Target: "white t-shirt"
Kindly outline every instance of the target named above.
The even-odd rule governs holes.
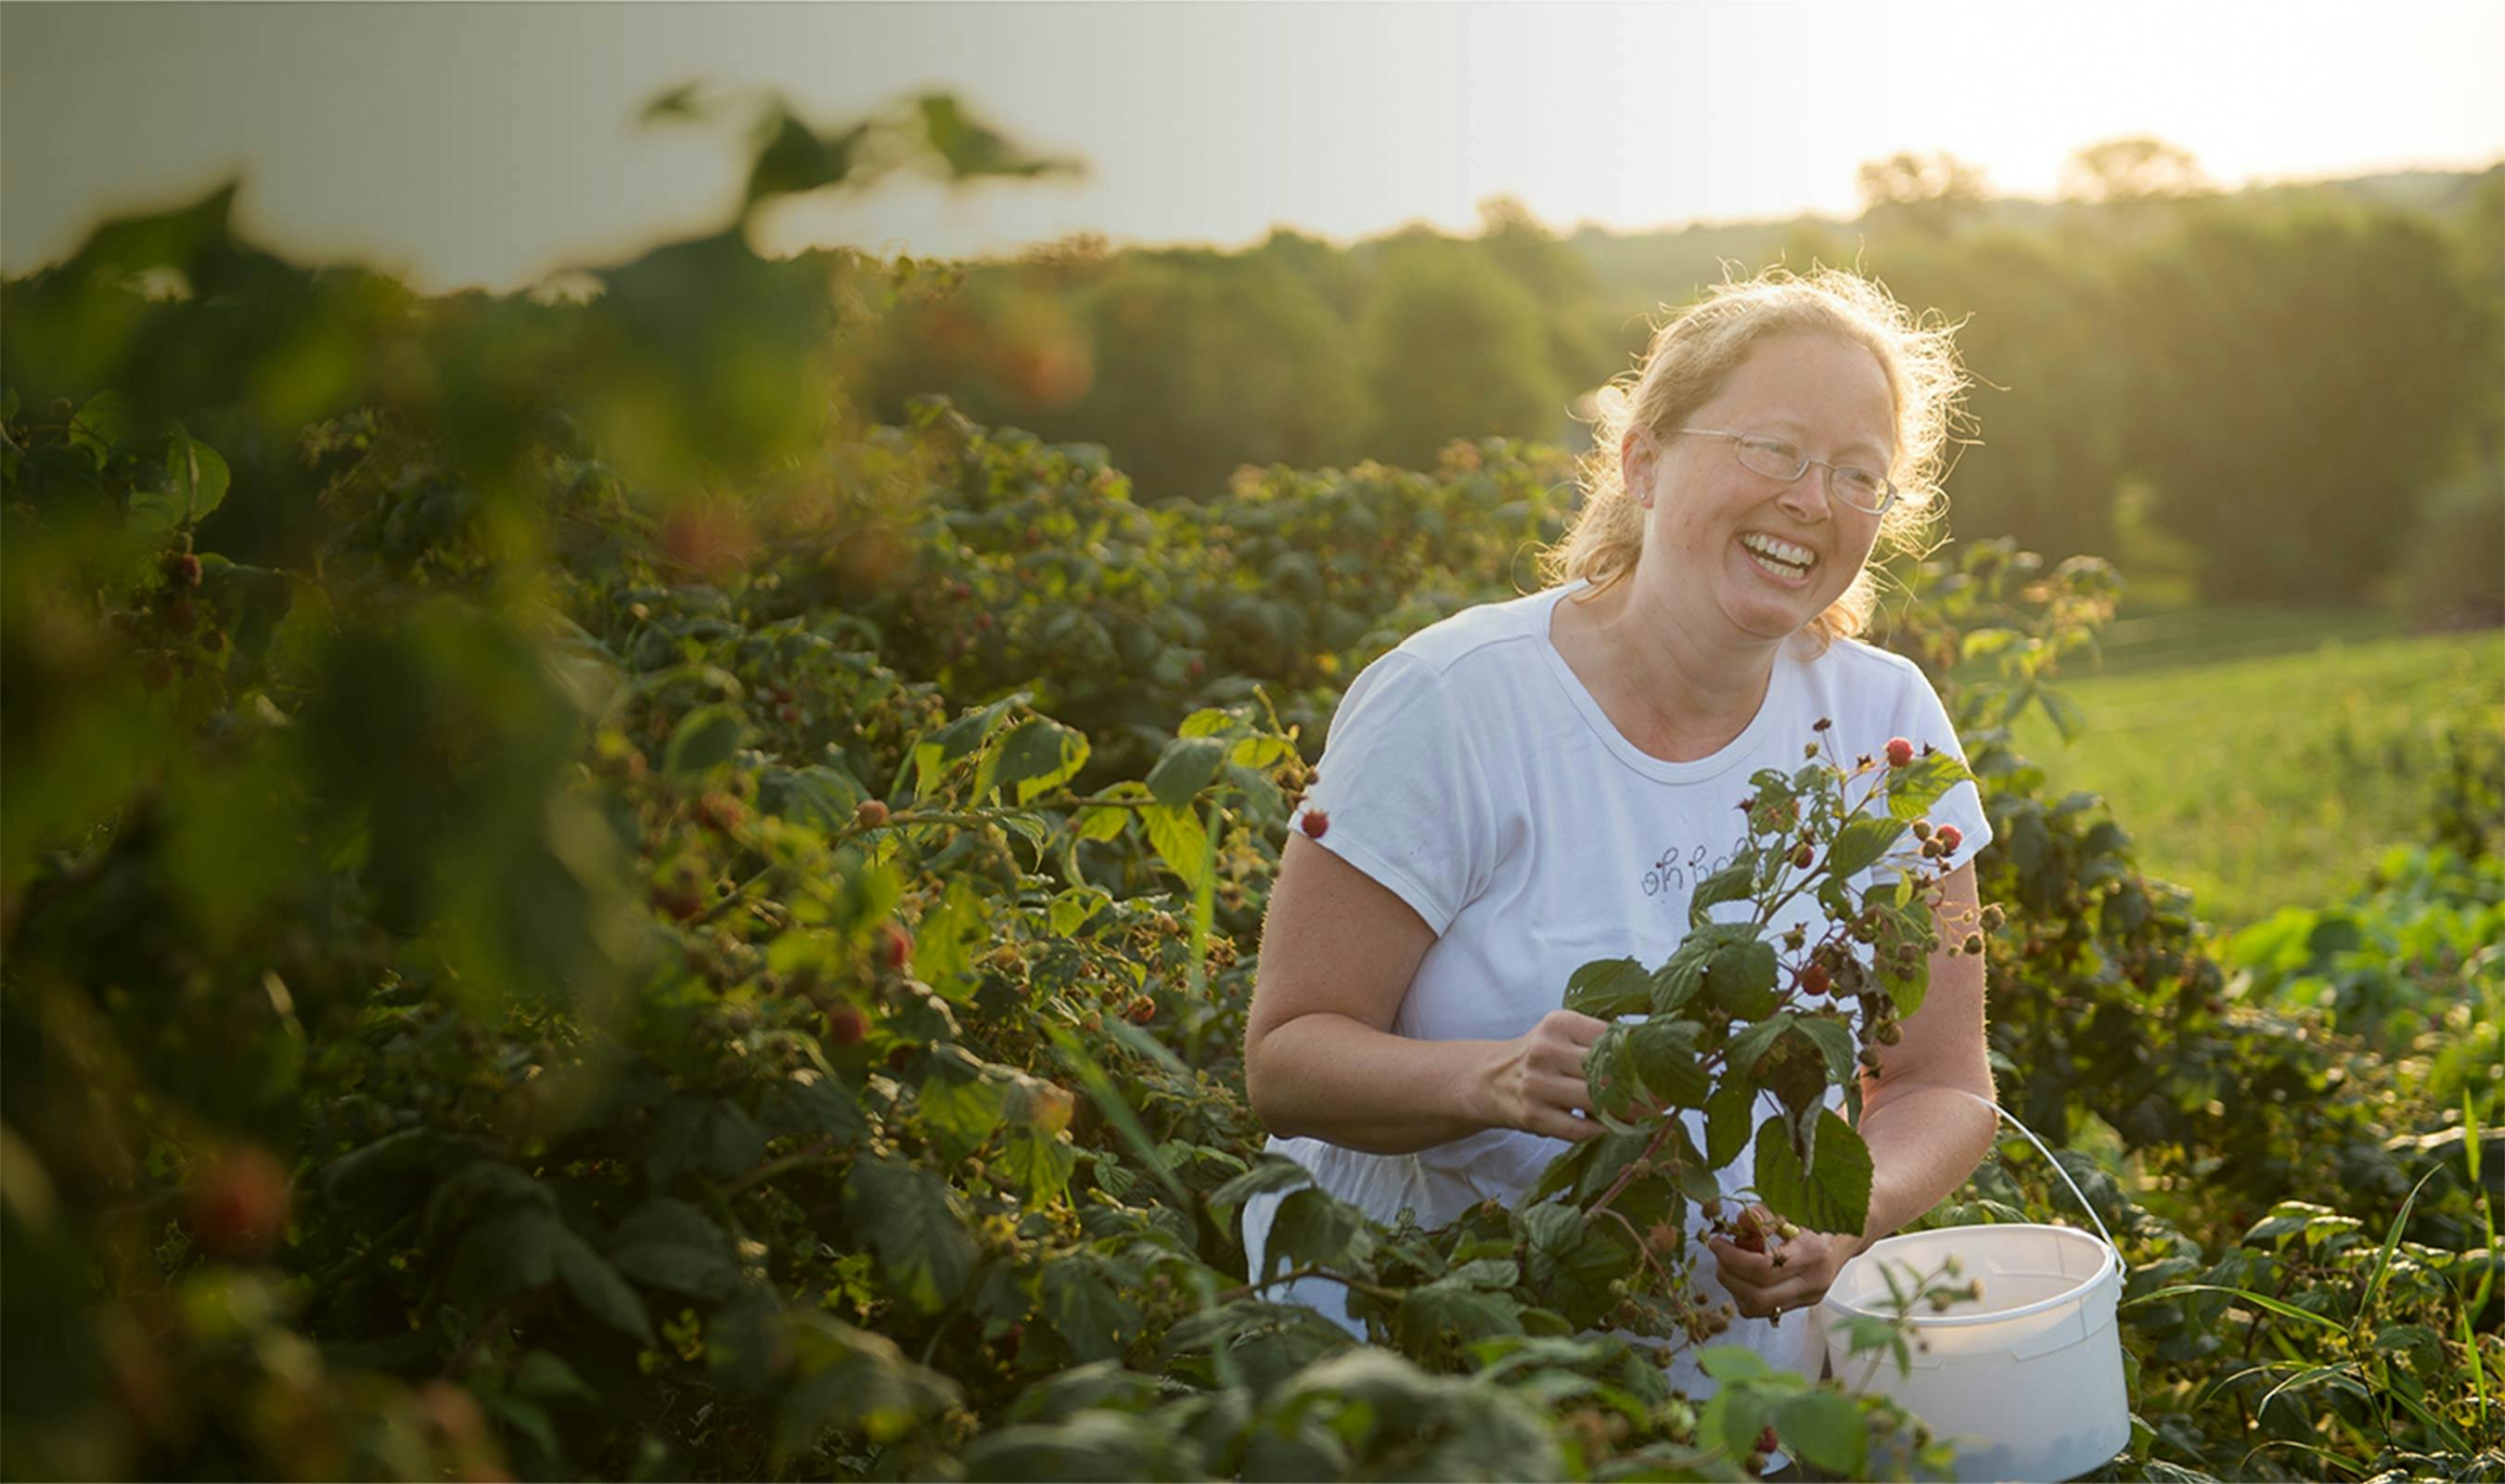
[[[1323,846],[1400,896],[1435,933],[1391,1028],[1417,1039],[1513,1039],[1561,1005],[1570,974],[1591,960],[1631,956],[1649,969],[1668,959],[1685,934],[1692,886],[1726,863],[1746,837],[1739,806],[1758,769],[1798,770],[1817,720],[1829,717],[1840,756],[1880,755],[1892,736],[1963,754],[1937,694],[1910,661],[1845,638],[1809,660],[1783,649],[1757,715],[1738,738],[1705,759],[1672,763],[1642,752],[1616,728],[1551,641],[1551,614],[1559,600],[1589,585],[1582,581],[1467,609],[1420,631],[1365,668],[1344,694],[1303,808],[1328,814]],[[1517,1130],[1492,1129],[1410,1155],[1382,1156],[1310,1138],[1271,1139],[1266,1147],[1306,1166],[1321,1188],[1387,1223],[1405,1207],[1431,1229],[1490,1196],[1513,1205],[1569,1142]],[[1743,1319],[1711,1343],[1747,1345],[1776,1365],[1817,1377],[1823,1353],[1812,1314],[1781,1324]],[[1963,832],[1949,869],[1966,864],[1991,839],[1974,785],[1962,782],[1932,807],[1930,817]],[[1333,1282],[1306,1278],[1270,1295],[1313,1306],[1359,1335]],[[1248,1200],[1243,1219],[1247,1251],[1257,1272],[1281,1194]],[[1700,1399],[1714,1390],[1686,1350],[1670,1364],[1671,1383]],[[1709,1252],[1698,1245],[1697,1285],[1716,1302],[1726,1297]],[[1752,1147],[1721,1173],[1727,1190],[1744,1188],[1753,1173]],[[1807,893],[1777,923],[1823,921]],[[1687,1112],[1693,1137],[1704,1147],[1703,1114]],[[1690,1207],[1690,1240],[1699,1242],[1704,1219]]]

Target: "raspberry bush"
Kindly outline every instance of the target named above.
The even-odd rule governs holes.
[[[1769,1444],[1856,1476],[1936,1469],[1946,1445],[1882,1404],[1713,1351],[1678,1222],[1755,1133],[1751,1191],[1799,1227],[1854,1229],[1867,1202],[1867,1152],[1826,1104],[1921,1004],[1947,756],[1817,757],[1756,781],[1747,852],[1701,890],[1694,935],[1667,964],[1589,964],[1560,992],[1618,1023],[1589,1071],[1612,1131],[1560,1162],[1540,1199],[1429,1230],[1369,1223],[1258,1155],[1238,1053],[1268,883],[1341,685],[1415,627],[1494,596],[1523,542],[1560,534],[1565,454],[1493,439],[1451,447],[1436,469],[1248,470],[1201,502],[1143,508],[1100,450],[974,426],[937,398],[872,428],[846,403],[846,327],[946,289],[927,264],[757,258],[730,228],[603,269],[589,303],[418,298],[371,273],[297,265],[233,235],[224,190],[179,211],[105,224],[70,261],[0,289],[0,678],[9,694],[0,843],[0,1235],[8,1471],[112,1476],[1724,1476],[1759,1466]],[[2117,1472],[2341,1466],[2476,1475],[2494,1462],[2495,959],[2400,958],[2403,990],[2324,1005],[2214,956],[2181,895],[2140,876],[2109,809],[2055,791],[1996,729],[2090,639],[2111,573],[1983,542],[1920,572],[1890,643],[1929,665],[1954,707],[1996,836],[1979,864],[1990,915],[1946,947],[1988,955],[2004,1095],[2057,1142],[2127,1248],[2138,1436]],[[1330,1273],[1357,1294],[1372,1346],[1266,1294],[1282,1271]],[[2020,1161],[1931,1219],[1988,1219],[2060,1205]],[[782,129],[742,208],[841,173]],[[1235,1219],[1258,1191],[1285,1191],[1273,1272],[1247,1277]],[[1698,1343],[1723,1389],[1706,1405],[1668,1393],[1651,1350]],[[963,144],[962,120],[924,109],[925,133]]]

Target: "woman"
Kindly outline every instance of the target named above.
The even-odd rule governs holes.
[[[1802,278],[1779,271],[1718,289],[1657,333],[1630,387],[1605,410],[1577,520],[1546,563],[1551,588],[1467,610],[1420,632],[1365,669],[1345,694],[1269,903],[1246,1052],[1249,1096],[1276,1150],[1306,1165],[1322,1188],[1387,1222],[1405,1207],[1429,1227],[1491,1196],[1512,1204],[1570,1142],[1594,1137],[1581,1062],[1605,1022],[1561,1008],[1571,970],[1600,957],[1661,963],[1683,935],[1691,890],[1740,845],[1740,802],[1759,767],[1796,768],[1823,717],[1844,759],[1882,752],[1891,737],[1957,749],[1944,708],[1915,666],[1852,639],[1871,608],[1873,546],[1913,540],[1929,509],[1963,379],[1945,329],[1920,328],[1876,285],[1832,269]],[[1782,1246],[1783,1264],[1715,1238],[1702,1286],[1742,1317],[1722,1338],[1813,1376],[1821,1364],[1814,1324],[1777,1321],[1818,1300],[1846,1260],[1956,1189],[1991,1148],[1993,1121],[1984,1035],[1982,957],[1941,954],[1931,963],[1929,995],[1864,1086],[1863,1134],[1875,1164],[1868,1224],[1858,1236],[1804,1233]],[[1974,787],[1961,783],[1931,811],[1962,834],[1947,862],[1942,943],[1962,939],[1975,916],[1974,856],[1991,838]],[[1358,1330],[1328,1280],[1307,1279],[1279,1292]],[[1256,1270],[1279,1195],[1248,1202],[1245,1234]],[[1694,1398],[1713,1387],[1685,1353],[1670,1373]],[[1738,1190],[1754,1166],[1746,1152],[1722,1176]]]

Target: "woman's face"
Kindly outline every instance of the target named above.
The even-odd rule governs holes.
[[[1780,640],[1802,628],[1842,595],[1859,573],[1873,546],[1881,517],[1830,499],[1824,469],[1814,464],[1787,484],[1742,466],[1730,439],[1670,433],[1656,442],[1639,429],[1626,444],[1630,489],[1651,488],[1643,561],[1663,600],[1700,636],[1737,640]],[[1894,402],[1884,369],[1868,349],[1824,333],[1798,331],[1768,337],[1752,349],[1714,395],[1678,425],[1786,438],[1813,458],[1888,469],[1894,450]],[[1647,441],[1658,455],[1644,458]]]

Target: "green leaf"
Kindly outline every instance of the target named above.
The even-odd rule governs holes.
[[[655,1119],[650,1160],[651,1179],[655,1188],[665,1186],[684,1170],[698,1169],[722,1179],[745,1173],[761,1159],[767,1137],[739,1105],[723,1098],[676,1097],[664,1105]]]
[[[1753,849],[1742,849],[1729,865],[1696,885],[1690,904],[1689,918],[1691,929],[1707,922],[1709,908],[1747,897],[1754,883],[1756,853]]]
[[[1182,737],[1169,742],[1146,780],[1149,791],[1163,807],[1176,811],[1185,811],[1216,775],[1229,748],[1225,739],[1213,737]]]
[[[1523,1199],[1524,1206],[1537,1206],[1559,1192],[1574,1186],[1591,1167],[1602,1147],[1612,1136],[1576,1142],[1567,1152],[1554,1156]]]
[[[759,776],[759,802],[763,811],[830,834],[854,822],[858,807],[868,794],[847,770],[839,766],[816,765],[797,770],[769,769]]]
[[[1829,855],[1828,872],[1836,880],[1848,880],[1880,860],[1906,831],[1907,825],[1903,819],[1863,816],[1849,820],[1838,833]]]
[[[1956,784],[1972,777],[1953,753],[1943,749],[1919,757],[1904,769],[1890,771],[1888,786],[1888,802],[1890,817],[1899,822],[1908,824],[1921,817]]]
[[[1048,909],[1048,919],[1055,938],[1068,939],[1114,899],[1100,887],[1082,884],[1068,889],[1051,898]]]
[[[1968,660],[1988,657],[2021,641],[2024,637],[2018,631],[2006,628],[1984,628],[1971,631],[1964,635],[1960,644],[1961,659]]]
[[[2038,700],[2045,714],[2052,722],[2064,742],[2074,742],[2086,729],[2086,717],[2080,707],[2064,693],[2047,688],[2039,691]]]
[[[1319,1265],[1336,1268],[1367,1262],[1373,1252],[1373,1235],[1359,1211],[1318,1188],[1299,1191],[1284,1198],[1276,1212],[1264,1251],[1263,1269],[1254,1279],[1265,1279],[1283,1268]]]
[[[610,1260],[623,1275],[647,1285],[712,1301],[726,1299],[739,1284],[739,1272],[725,1235],[708,1217],[684,1201],[661,1196],[648,1202],[626,1218],[613,1240]]]
[[[598,1403],[601,1398],[565,1360],[544,1350],[535,1350],[526,1354],[517,1364],[513,1384],[515,1390],[526,1397],[575,1399]]]
[[[1615,1134],[1629,1132],[1647,1099],[1647,1091],[1631,1054],[1630,1038],[1632,1025],[1611,1024],[1585,1053],[1583,1068],[1592,1114]]]
[[[771,134],[754,158],[744,196],[743,218],[760,201],[782,194],[803,193],[842,183],[854,172],[856,153],[870,133],[866,121],[843,132],[821,136],[804,121],[777,104],[767,124]],[[648,112],[668,102],[683,110],[687,100],[672,98],[648,105]]]
[[[1255,1195],[1300,1189],[1313,1183],[1310,1172],[1287,1156],[1264,1153],[1257,1156],[1252,1167],[1230,1180],[1208,1196],[1211,1205],[1230,1207],[1239,1206]]]
[[[1795,1025],[1817,1043],[1823,1058],[1828,1082],[1848,1085],[1855,1076],[1857,1053],[1853,1037],[1845,1022],[1815,1016],[1796,1018]]]
[[[953,179],[983,177],[1028,178],[1076,172],[1081,166],[1068,158],[1033,155],[975,118],[948,93],[930,93],[916,100],[926,141]]]
[[[558,1446],[553,1427],[545,1409],[533,1402],[511,1396],[490,1392],[479,1398],[484,1408],[525,1437],[550,1459],[558,1456]]]
[[[669,774],[683,777],[699,776],[727,761],[746,738],[747,726],[743,712],[735,705],[722,704],[697,708],[683,718],[674,730],[665,749],[664,768]]]
[[[1211,737],[1232,737],[1242,731],[1244,719],[1223,707],[1205,707],[1194,710],[1177,730],[1178,737],[1187,739]]]
[[[936,746],[936,762],[943,766],[972,752],[1014,706],[1025,703],[1029,698],[1027,692],[1019,691],[981,707],[972,709],[931,734],[920,745]]]
[[[1078,811],[1075,818],[1075,828],[1081,841],[1109,842],[1119,837],[1136,812],[1132,808],[1110,805],[1090,806]],[[1109,799],[1130,799],[1147,800],[1152,798],[1143,783],[1126,779],[1109,786],[1102,795]]]
[[[557,1278],[586,1312],[618,1331],[648,1341],[652,1338],[648,1317],[641,1299],[613,1267],[580,1236],[560,1223],[552,1244]]]
[[[226,463],[216,450],[192,438],[179,421],[174,424],[167,458],[168,492],[181,507],[180,521],[194,525],[209,516],[222,503],[229,484],[229,472]]]
[[[1083,1259],[1068,1259],[1045,1265],[1041,1280],[1043,1313],[1051,1320],[1055,1331],[1080,1362],[1120,1360],[1128,1337],[1140,1330],[1142,1316],[1106,1278],[1098,1263]]]
[[[1728,943],[1715,949],[1705,974],[1708,998],[1736,1018],[1755,1019],[1772,1012],[1780,1000],[1775,988],[1778,967],[1774,946],[1752,936],[1744,942]]]
[[[83,449],[89,453],[97,469],[102,469],[110,459],[114,444],[128,438],[136,430],[136,419],[126,397],[121,391],[107,390],[96,395],[75,412],[68,437],[69,446]]]
[[[1210,843],[1205,827],[1191,811],[1151,804],[1141,811],[1143,823],[1154,850],[1165,867],[1180,880],[1186,888],[1196,893],[1201,888]]]
[[[854,1228],[867,1235],[897,1294],[925,1314],[935,1313],[962,1293],[977,1252],[952,1191],[935,1174],[890,1159],[873,1157],[857,1160],[845,1185],[846,1211]]]
[[[1008,1175],[1020,1187],[1025,1204],[1031,1207],[1048,1205],[1065,1194],[1076,1163],[1076,1150],[1065,1139],[1037,1130],[1020,1128],[1009,1133],[991,1164]]]
[[[1848,1478],[1863,1477],[1867,1463],[1868,1430],[1860,1408],[1847,1397],[1831,1391],[1814,1390],[1777,1404],[1774,1421],[1781,1442],[1818,1468]]]
[[[485,1305],[550,1282],[556,1274],[556,1248],[560,1237],[570,1235],[552,1207],[509,1201],[496,1206],[469,1225],[455,1250],[446,1280],[447,1291],[457,1299]]]
[[[999,756],[998,782],[1021,806],[1076,776],[1088,760],[1091,748],[1084,735],[1048,718],[1035,717],[1019,724],[1003,742]]]
[[[1711,1169],[1719,1170],[1731,1164],[1747,1145],[1756,1091],[1745,1077],[1727,1077],[1709,1098],[1706,1105],[1707,1124],[1706,1161]]]
[[[1633,1029],[1628,1038],[1630,1055],[1652,1101],[1671,1108],[1699,1108],[1704,1107],[1711,1089],[1711,1078],[1699,1063],[1696,1045],[1703,1028],[1698,1022],[1655,1018]]]
[[[1732,1069],[1746,1073],[1755,1081],[1755,1068],[1759,1060],[1772,1046],[1797,1019],[1791,1012],[1781,1012],[1746,1026],[1731,1036],[1726,1044],[1725,1064]]]
[[[1193,1199],[1138,1121],[1137,1117],[1104,1069],[1069,1028],[1043,1020],[1041,1028],[1129,1150],[1153,1171],[1170,1195],[1181,1205],[1188,1208]]]
[[[1409,1290],[1403,1296],[1394,1325],[1404,1345],[1419,1346],[1430,1343],[1439,1334],[1447,1331],[1464,1344],[1486,1338],[1524,1333],[1519,1303],[1502,1292],[1492,1292],[1489,1286],[1470,1282],[1456,1274]],[[1500,1264],[1510,1270],[1513,1264]]]
[[[760,1111],[760,1124],[769,1135],[832,1136],[841,1146],[857,1143],[867,1131],[867,1124],[851,1090],[837,1080],[814,1069],[806,1069],[770,1090]]]
[[[194,441],[178,421],[172,426],[162,484],[133,488],[128,499],[127,529],[152,541],[163,541],[185,525],[204,517],[223,500],[229,484],[229,471],[222,458],[210,447]]]
[[[1771,1365],[1753,1351],[1735,1345],[1721,1345],[1705,1348],[1697,1354],[1697,1362],[1706,1374],[1724,1386],[1768,1379],[1774,1374]]]
[[[922,1084],[917,1098],[919,1122],[933,1135],[942,1156],[951,1163],[965,1157],[985,1143],[1000,1124],[1006,1101],[1006,1088],[1000,1084],[979,1077],[964,1078],[942,1073]]]
[[[1564,998],[1564,1008],[1603,1019],[1643,1013],[1652,1008],[1652,979],[1634,958],[1616,958],[1588,962],[1572,972]]]
[[[1524,1278],[1550,1307],[1580,1328],[1594,1323],[1617,1301],[1606,1288],[1610,1281],[1627,1273],[1632,1254],[1575,1207],[1550,1203],[1522,1212],[1523,1225],[1533,1243]]]
[[[1869,1150],[1859,1135],[1830,1109],[1817,1109],[1810,1166],[1804,1171],[1782,1116],[1770,1117],[1756,1129],[1754,1186],[1768,1207],[1811,1229],[1857,1236],[1867,1222],[1872,1171]]]

